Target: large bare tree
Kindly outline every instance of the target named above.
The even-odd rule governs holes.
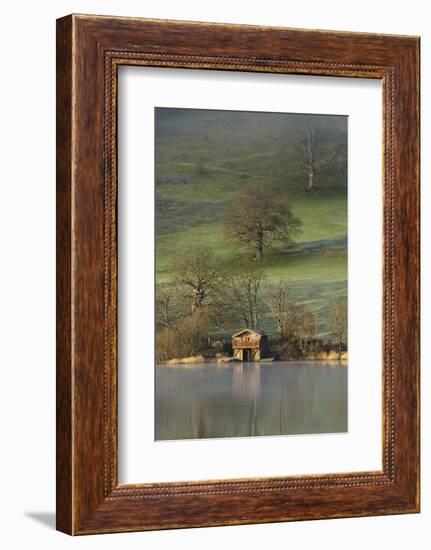
[[[224,280],[225,298],[229,304],[229,307],[236,315],[246,328],[259,328],[261,320],[262,308],[261,296],[262,292],[262,286],[265,279],[264,271],[257,265],[253,263],[245,263],[244,265],[238,266],[236,270],[231,270],[226,275]]]
[[[302,142],[302,157],[301,161],[306,170],[307,176],[307,190],[311,192],[315,190],[316,186],[316,176],[323,170],[332,164],[336,168],[337,162],[342,156],[340,148],[334,144],[324,144],[316,138],[316,131],[312,128],[306,132],[305,136]]]
[[[189,293],[191,306],[191,311],[196,311],[211,300],[215,295],[219,280],[219,273],[217,268],[215,259],[208,249],[201,247],[197,247],[192,249],[178,251],[174,259],[174,270],[177,284],[185,286]]]
[[[247,245],[253,249],[255,260],[259,261],[263,258],[266,247],[277,241],[287,244],[291,244],[294,236],[300,232],[302,222],[293,215],[286,190],[276,188],[270,183],[258,182],[246,185],[239,190],[227,208],[224,219],[224,223],[227,235],[231,238]]]

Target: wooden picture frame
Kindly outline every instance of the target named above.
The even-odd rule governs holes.
[[[419,512],[419,38],[415,37],[108,17],[72,15],[57,20],[57,529],[72,535],[97,533],[407,513]],[[316,75],[382,79],[383,87],[384,166],[383,391],[383,467],[381,471],[200,482],[118,485],[117,471],[117,248],[116,233],[117,69],[121,65]]]

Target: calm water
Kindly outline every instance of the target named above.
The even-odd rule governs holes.
[[[347,428],[347,367],[345,363],[331,361],[327,363],[317,362],[231,363],[221,365],[209,363],[194,365],[156,366],[156,440],[245,436],[346,432]]]

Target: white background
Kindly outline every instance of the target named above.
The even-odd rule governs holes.
[[[422,325],[425,337],[431,332],[431,215],[430,165],[426,153],[431,150],[430,96],[431,34],[427,2],[390,0],[347,3],[343,0],[309,1],[290,3],[268,0],[263,3],[220,1],[212,3],[193,1],[82,0],[35,3],[16,0],[3,5],[1,30],[2,50],[2,74],[0,123],[2,143],[0,219],[1,251],[0,319],[2,380],[0,404],[1,440],[1,545],[7,549],[32,547],[49,549],[76,548],[181,548],[194,549],[244,546],[248,548],[279,547],[354,549],[387,547],[393,549],[428,548],[431,518],[430,437],[431,402],[430,389],[431,338],[423,338],[422,386],[424,395],[422,413],[423,436],[422,515],[351,519],[163,532],[97,536],[73,539],[54,531],[54,391],[55,373],[54,332],[55,199],[55,18],[71,12],[94,13],[345,30],[411,34],[422,35],[422,144],[423,156],[422,179],[423,304]]]
[[[382,264],[382,150],[382,90],[380,80],[328,78],[293,75],[274,75],[134,67],[121,67],[119,75],[119,396],[119,480],[125,483],[196,480],[382,470],[381,404]],[[154,357],[147,351],[154,349],[153,332],[142,328],[154,326],[153,270],[147,268],[154,252],[154,107],[173,106],[178,107],[308,113],[348,115],[349,219],[348,241],[349,273],[349,396],[348,433],[274,437],[259,437],[172,441],[154,441]],[[362,347],[365,340],[370,361],[364,360]],[[363,214],[367,211],[367,225],[363,224]]]

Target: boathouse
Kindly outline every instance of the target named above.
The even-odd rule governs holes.
[[[241,361],[258,361],[264,358],[268,352],[268,343],[267,336],[262,331],[255,329],[244,328],[232,336],[232,341],[233,355],[234,359]]]

